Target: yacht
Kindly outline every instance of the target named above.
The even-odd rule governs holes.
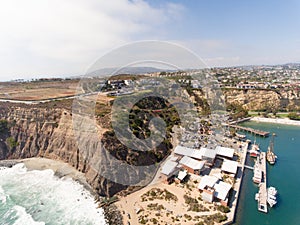
[[[256,144],[256,140],[255,139],[254,143],[253,143],[251,148],[249,152],[251,157],[255,157],[259,156],[260,152],[260,148],[258,144]]]
[[[267,190],[267,201],[270,206],[271,207],[272,207],[277,204],[277,198],[276,200],[277,191],[275,187],[269,187]]]
[[[271,187],[268,188],[268,194],[275,196],[277,195],[277,191],[276,188],[271,186]]]
[[[269,196],[268,195],[267,201],[270,206],[271,207],[272,207],[277,204],[276,197],[275,199]]]
[[[255,157],[259,156],[260,152],[256,150],[252,149],[250,150],[249,151],[251,157]]]
[[[255,167],[254,170],[254,174],[252,179],[254,183],[260,184],[262,180],[262,172],[259,168]]]

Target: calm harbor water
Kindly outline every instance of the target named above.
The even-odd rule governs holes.
[[[267,165],[268,186],[275,186],[279,193],[277,206],[269,209],[269,213],[267,214],[262,213],[257,210],[257,203],[255,200],[255,195],[258,191],[258,187],[252,181],[253,171],[246,169],[242,186],[239,203],[237,211],[236,224],[239,225],[251,225],[255,224],[260,225],[284,225],[289,224],[296,225],[300,225],[300,127],[275,124],[250,122],[247,122],[242,125],[276,133],[274,144],[274,150],[278,158],[277,163],[273,166]],[[270,138],[264,138],[256,137],[256,142],[259,143],[262,151],[266,151],[269,144]],[[251,158],[247,158],[247,165],[254,166],[254,160]],[[247,134],[248,139],[255,140],[254,136]]]

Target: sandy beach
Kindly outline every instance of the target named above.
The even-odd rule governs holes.
[[[254,117],[250,119],[252,120],[250,121],[261,122],[270,123],[274,123],[288,125],[293,125],[300,126],[300,121],[292,120],[291,120],[287,118],[268,118],[258,117]]]

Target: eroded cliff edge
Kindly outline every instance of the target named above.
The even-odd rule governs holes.
[[[97,126],[97,132],[87,134],[83,133],[78,136],[74,127],[71,101],[60,101],[34,105],[17,104],[7,103],[1,103],[0,112],[0,160],[7,159],[21,159],[35,157],[44,157],[56,160],[57,159],[66,162],[81,172],[85,173],[87,181],[98,195],[111,197],[117,193],[132,191],[140,186],[123,184],[119,182],[114,182],[102,176],[108,168],[111,171],[121,171],[111,161],[109,156],[112,156],[121,162],[138,167],[142,165],[151,165],[161,161],[168,155],[171,148],[170,142],[166,140],[152,151],[144,153],[133,150],[128,148],[118,141],[114,133],[109,127],[107,115],[109,110],[104,114],[102,109],[100,114],[96,115],[97,121],[104,126]],[[154,171],[140,170],[136,170],[124,167],[123,174],[127,175],[124,179],[133,180],[138,177],[145,177]],[[133,112],[132,116],[133,125],[142,119],[138,116],[142,116],[144,121],[152,117],[139,112],[137,117]],[[141,138],[145,138],[147,134],[147,130],[142,126],[136,126],[137,133]],[[121,176],[116,173],[109,176]],[[100,107],[105,108],[109,109],[109,105]],[[151,181],[146,179],[145,184]],[[96,138],[91,137],[93,134]]]
[[[53,103],[34,105],[29,105],[5,103],[1,103],[0,114],[1,118],[0,135],[0,160],[7,159],[21,159],[33,157],[46,157],[52,159],[58,159],[68,163],[78,170],[86,174],[87,181],[99,195],[106,196],[110,196],[126,188],[125,186],[111,182],[99,175],[99,173],[89,166],[88,162],[92,156],[85,155],[81,155],[78,148],[78,143],[74,135],[72,121],[71,102],[64,104],[59,104]]]

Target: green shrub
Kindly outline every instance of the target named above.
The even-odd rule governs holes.
[[[11,149],[16,147],[20,144],[12,137],[8,137],[6,140],[6,141],[8,145]]]
[[[230,211],[229,207],[228,207],[221,205],[217,207],[218,210],[224,213],[226,213],[230,212]]]
[[[287,117],[292,120],[300,120],[300,114],[299,116],[296,112],[292,112],[288,114]]]

